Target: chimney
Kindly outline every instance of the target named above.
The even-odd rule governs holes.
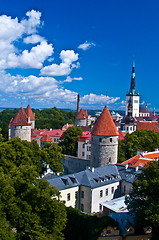
[[[126,164],[125,167],[125,169],[128,169],[128,164]]]
[[[77,112],[81,111],[80,110],[80,94],[78,94],[77,101]]]

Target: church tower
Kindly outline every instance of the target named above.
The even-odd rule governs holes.
[[[129,112],[130,115],[130,111],[132,113],[132,117],[139,117],[139,93],[136,92],[135,77],[135,63],[133,59],[133,65],[132,69],[131,82],[130,89],[128,94],[126,94],[126,113],[125,115],[127,116]],[[130,110],[130,106],[131,104],[131,108]]]
[[[118,135],[119,135],[115,125],[109,111],[107,107],[105,107],[100,116],[98,120],[92,130],[91,135],[91,158],[90,165],[93,167],[97,167],[104,166],[110,164],[116,164],[117,162],[118,148]]]

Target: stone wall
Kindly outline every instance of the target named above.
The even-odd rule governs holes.
[[[31,142],[31,126],[19,126],[11,125],[11,138],[16,137],[18,137],[22,140],[26,140],[30,142]]]
[[[104,166],[110,164],[115,164],[117,163],[118,145],[118,136],[100,136],[92,135],[91,142],[91,166],[93,167],[97,167]]]
[[[79,157],[68,156],[66,155],[62,162],[64,167],[65,172],[66,174],[69,173],[74,173],[79,172],[87,169],[85,168],[88,166],[90,166],[90,160],[78,158]]]

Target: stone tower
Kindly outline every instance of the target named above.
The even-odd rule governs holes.
[[[34,129],[35,127],[35,118],[31,108],[29,104],[28,105],[25,111],[26,114],[28,119],[28,122],[31,122],[31,129]]]
[[[125,113],[126,117],[128,114],[128,110],[130,113],[130,111],[132,112],[132,117],[139,117],[139,93],[136,92],[135,79],[135,62],[133,61],[132,73],[131,78],[131,82],[130,89],[128,94],[126,94],[126,115]],[[131,103],[131,110],[130,110],[130,101]]]
[[[75,127],[80,126],[78,127],[83,126],[88,126],[88,115],[87,110],[83,110],[82,107],[79,112],[77,114],[75,118]]]
[[[90,163],[92,167],[97,167],[104,166],[110,164],[116,164],[117,162],[118,148],[118,135],[119,135],[112,118],[109,111],[107,107],[105,107],[100,116],[98,120],[92,130],[91,135],[91,159]]]
[[[30,121],[30,118],[27,118],[27,116],[23,108],[21,107],[15,117],[11,120],[10,125],[10,139],[14,137],[18,137],[22,140],[32,141],[31,140],[31,125],[32,125]]]

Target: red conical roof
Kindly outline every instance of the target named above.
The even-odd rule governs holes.
[[[88,118],[88,115],[87,110],[83,110],[82,107],[78,113],[77,112],[76,119],[84,119]]]
[[[25,111],[25,112],[28,118],[29,116],[31,121],[35,120],[35,118],[31,108],[29,104],[28,105]]]
[[[31,123],[28,123],[27,116],[23,108],[21,107],[16,115],[10,124],[13,125],[31,125]]]
[[[109,111],[107,107],[105,107],[102,112],[98,120],[93,128],[91,133],[92,135],[105,136],[118,136],[119,134],[114,123]]]

